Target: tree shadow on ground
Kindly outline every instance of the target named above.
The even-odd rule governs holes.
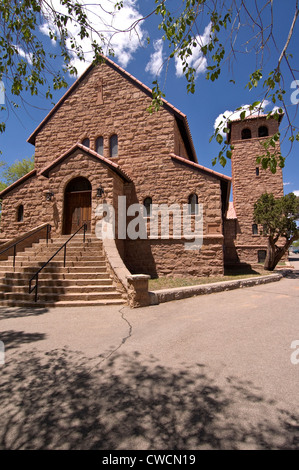
[[[1,367],[0,390],[1,409],[0,414],[0,449],[143,449],[147,450],[164,449],[178,450],[191,449],[296,449],[299,445],[298,416],[294,416],[290,411],[282,410],[274,403],[268,400],[249,382],[242,382],[236,378],[231,377],[221,386],[209,377],[205,367],[199,363],[179,370],[165,367],[152,357],[144,359],[138,353],[117,355],[96,365],[92,359],[84,357],[79,353],[64,349],[52,351],[43,355],[33,350],[25,355],[13,351],[9,356],[9,361]]]
[[[250,265],[240,268],[236,267],[237,268],[225,268],[224,273],[225,276],[231,276],[250,275],[260,275],[261,273],[257,270],[253,269]],[[261,268],[262,270],[262,265]]]
[[[283,274],[285,278],[292,279],[299,279],[299,270],[297,269],[288,269],[286,268]],[[288,260],[291,264],[294,262],[299,261],[299,257],[295,257],[289,256]]]
[[[288,279],[299,279],[299,271],[295,270],[297,271],[287,271],[285,274],[284,272],[284,277]]]
[[[44,340],[46,335],[41,333],[26,333],[23,331],[8,330],[6,331],[1,331],[0,334],[0,340],[4,343],[6,351],[7,350],[15,348],[25,343],[29,343]]]

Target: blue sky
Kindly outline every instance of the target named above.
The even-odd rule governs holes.
[[[245,88],[249,75],[255,68],[255,55],[241,54],[237,55],[236,59],[223,67],[220,78],[213,83],[205,79],[205,62],[197,58],[200,72],[196,80],[196,91],[194,95],[187,94],[185,78],[179,75],[179,68],[174,61],[170,62],[166,73],[166,66],[161,71],[156,67],[161,58],[166,57],[167,48],[161,40],[162,33],[157,28],[157,18],[153,17],[139,26],[139,38],[132,37],[115,38],[116,56],[114,60],[142,82],[151,87],[158,70],[160,84],[163,88],[167,100],[187,115],[199,163],[212,169],[212,158],[216,156],[220,146],[214,142],[209,143],[217,117],[228,110],[232,111],[240,106],[248,104],[260,99],[262,90],[258,89],[250,92]],[[32,97],[28,95],[25,100],[29,103],[24,107],[14,111],[10,110],[8,118],[2,110],[0,120],[6,119],[6,132],[0,136],[1,159],[10,164],[17,160],[31,156],[34,152],[34,147],[25,141],[52,108],[51,102],[40,97]],[[287,38],[293,15],[295,0],[274,1],[274,25],[278,33],[276,37],[278,48],[284,45]],[[298,167],[299,143],[296,143],[287,158],[284,173],[285,193],[299,190],[299,176]],[[148,13],[154,0],[126,0],[126,7],[119,19],[121,25]],[[297,90],[291,89],[292,80],[297,78],[299,87],[299,73],[293,77],[286,75],[285,89],[288,112],[294,113],[296,106],[291,103],[291,94]],[[299,38],[299,22],[297,22],[289,49],[293,53],[292,64],[299,69],[299,52],[296,50]],[[270,51],[266,51],[267,70],[271,70],[277,62],[278,53],[273,46]],[[209,18],[204,17],[200,25],[200,36],[208,32]],[[225,168],[217,164],[214,169],[227,175],[231,174],[230,161]],[[287,155],[290,149],[289,142],[282,142],[282,154]],[[65,91],[56,92],[52,101],[57,102]],[[49,51],[53,48],[50,41],[41,34]],[[248,30],[244,25],[240,33],[242,39],[246,37]],[[287,123],[284,117],[281,126],[282,133]],[[294,122],[299,128],[299,117],[294,117]],[[146,36],[151,36],[151,43],[147,45]],[[255,2],[250,1],[245,4],[249,6]],[[68,77],[69,85],[74,80]],[[230,83],[229,79],[234,79],[236,83]],[[271,105],[266,110],[271,110]]]

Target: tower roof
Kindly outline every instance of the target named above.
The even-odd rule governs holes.
[[[261,119],[266,120],[272,119],[276,119],[273,114],[269,113],[263,113],[261,114],[251,114],[247,116],[243,119],[239,118],[229,120],[227,124],[227,129],[228,127],[229,131],[227,134],[227,139],[226,143],[229,144],[231,139],[231,130],[232,124],[241,122],[245,123],[248,121],[252,121]],[[278,121],[278,125],[280,124],[283,118],[284,114],[285,113],[279,113]]]

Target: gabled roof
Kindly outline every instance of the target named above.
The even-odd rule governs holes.
[[[226,181],[230,183],[232,180],[232,178],[222,174],[196,163],[190,161],[185,158],[178,156],[174,154],[170,154],[171,158],[174,160],[201,171],[224,181]]]
[[[36,175],[36,169],[33,169],[28,173],[20,178],[9,186],[0,192],[0,199],[13,189],[26,181],[32,177]]]
[[[189,126],[186,115],[176,108],[163,98],[162,101],[165,109],[172,113],[176,118],[181,132],[185,141],[185,144],[192,160],[197,162],[197,158]],[[73,84],[62,97],[26,141],[34,145],[36,136],[43,127],[61,106],[64,102],[81,83],[96,65],[91,64],[85,71]],[[152,97],[152,90],[109,58],[102,56],[104,63],[116,71],[149,96]]]
[[[44,176],[48,178],[51,170],[61,163],[68,157],[73,154],[77,150],[81,150],[94,159],[100,163],[103,163],[116,173],[124,180],[127,182],[131,182],[130,177],[123,171],[119,165],[112,161],[100,155],[96,152],[85,146],[79,143],[74,144],[71,148],[56,159],[47,166],[41,170],[39,174]]]

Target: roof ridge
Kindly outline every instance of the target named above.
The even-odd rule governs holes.
[[[53,168],[61,161],[63,160],[73,153],[75,150],[80,149],[93,156],[97,158],[97,159],[111,167],[125,179],[130,182],[132,181],[130,177],[118,164],[107,158],[99,154],[95,151],[89,148],[78,142],[76,142],[73,146],[63,153],[48,165],[39,171],[38,175],[44,175],[49,172]]]
[[[29,172],[21,177],[19,179],[12,183],[7,187],[3,189],[0,193],[0,198],[1,198],[8,192],[9,192],[20,184],[21,184],[33,176],[37,173],[37,170],[35,168]]]
[[[34,145],[35,143],[35,136],[43,126],[63,103],[65,100],[72,92],[83,80],[95,66],[94,64],[90,64],[82,74],[76,80],[58,101],[28,138],[26,141]],[[172,111],[175,115],[180,117],[185,124],[186,129],[189,141],[191,145],[191,149],[195,160],[197,160],[196,153],[190,130],[186,114],[182,112],[165,99],[161,98],[164,105]],[[106,56],[102,55],[103,60],[109,64],[113,68],[117,70],[128,78],[134,82],[146,92],[152,96],[152,90],[146,85],[123,68]]]

